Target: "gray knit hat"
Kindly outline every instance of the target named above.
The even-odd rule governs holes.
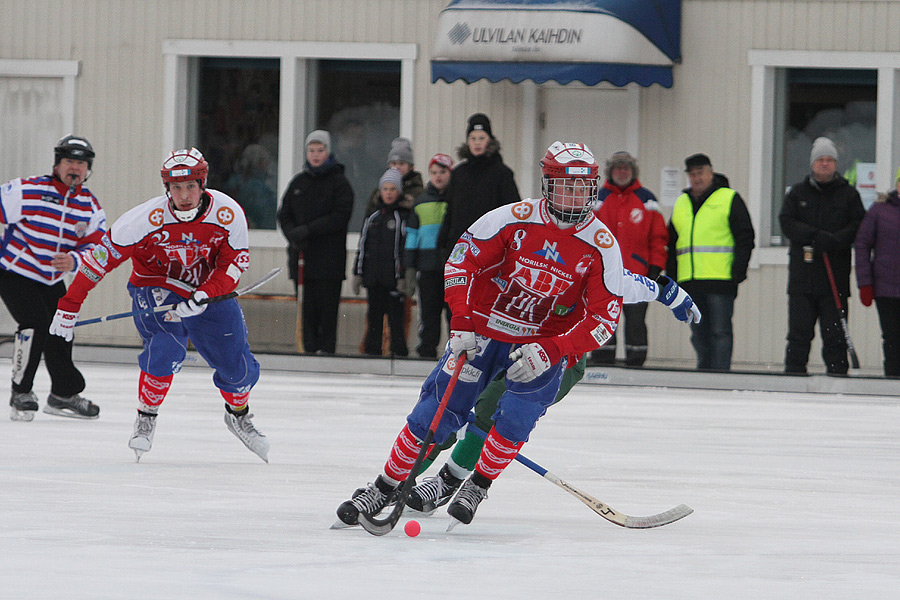
[[[315,130],[308,135],[305,143],[305,147],[308,147],[310,143],[317,142],[323,144],[325,147],[326,151],[330,153],[331,149],[331,137],[329,132],[324,130]]]
[[[826,137],[818,137],[813,143],[810,156],[810,166],[819,158],[825,156],[829,156],[837,160],[838,154],[836,147],[833,141]]]
[[[405,162],[411,165],[414,164],[413,154],[410,140],[403,137],[397,137],[392,141],[390,153],[388,154],[387,163],[395,161]]]

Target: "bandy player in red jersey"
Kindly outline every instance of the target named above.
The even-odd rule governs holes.
[[[565,369],[586,353],[605,343],[616,329],[623,302],[662,301],[687,320],[700,318],[689,297],[671,280],[664,287],[624,270],[619,246],[612,234],[591,212],[598,193],[598,164],[585,145],[555,142],[542,159],[542,197],[502,206],[479,218],[459,240],[445,266],[445,298],[452,310],[451,335],[445,354],[423,384],[418,401],[393,446],[382,475],[337,509],[339,519],[347,525],[357,524],[359,513],[374,514],[384,507],[393,491],[407,478],[454,369],[456,360],[464,351],[468,358],[433,439],[438,444],[463,426],[480,393],[500,372],[506,371],[506,387],[474,473],[464,483],[447,509],[451,516],[464,523],[470,523],[490,484],[516,456],[536,423],[554,401]]]
[[[250,450],[267,462],[268,440],[253,425],[248,405],[249,392],[259,377],[259,364],[248,348],[246,324],[236,298],[205,305],[204,299],[233,292],[249,264],[248,229],[243,211],[236,201],[219,191],[206,188],[208,164],[200,152],[193,148],[171,152],[160,172],[167,193],[136,206],[120,217],[90,254],[85,254],[79,272],[60,303],[49,332],[71,341],[80,308],[88,294],[104,276],[130,258],[133,266],[128,286],[135,312],[178,302],[176,309],[167,312],[135,315],[134,322],[143,341],[143,350],[139,356],[139,408],[129,446],[139,458],[151,448],[158,411],[186,354],[188,339],[214,370],[213,382],[225,400],[225,424]]]

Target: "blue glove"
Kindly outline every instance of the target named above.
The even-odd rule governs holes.
[[[661,274],[657,279],[660,289],[659,295],[657,300],[670,308],[676,318],[680,321],[689,323],[699,323],[701,319],[701,312],[694,303],[691,297],[672,279]]]

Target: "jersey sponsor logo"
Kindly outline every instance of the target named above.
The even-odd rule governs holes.
[[[612,336],[612,334],[609,330],[606,325],[602,323],[592,330],[591,331],[592,335],[599,345],[602,345],[608,341]]]
[[[519,220],[525,220],[531,217],[533,211],[533,207],[531,203],[527,202],[520,202],[512,205],[511,210],[513,217]]]
[[[117,260],[121,258],[121,254],[116,250],[109,237],[106,233],[102,236],[101,240],[103,244],[109,251],[113,258]]]
[[[465,274],[466,271],[457,267],[452,266],[448,264],[445,264],[444,271],[444,276],[448,276],[460,274]]]
[[[82,265],[79,270],[83,274],[91,281],[95,283],[100,281],[101,277],[86,265]]]
[[[557,249],[557,242],[551,242],[548,240],[544,240],[544,245],[542,250],[535,252],[535,254],[543,257],[550,261],[557,262],[561,264],[565,264],[561,257],[559,252]]]
[[[54,204],[60,204],[61,200],[58,196],[47,194],[40,194],[40,200],[46,202]]]
[[[95,245],[90,255],[96,260],[96,262],[105,268],[107,266],[108,262],[109,255],[107,250],[104,246],[100,245]]]
[[[570,306],[566,306],[561,304],[555,306],[553,313],[557,316],[564,316],[569,313],[573,311],[575,307],[575,305]]]
[[[189,242],[173,243],[164,249],[167,257],[170,261],[176,261],[186,268],[190,268],[194,266],[202,260],[208,261],[212,250],[207,246]]]
[[[548,269],[543,265],[529,260],[525,257],[520,257],[517,261],[510,279],[520,282],[524,287],[542,297],[559,296],[572,285],[571,276],[563,271],[555,269]]]
[[[234,212],[230,208],[226,207],[220,207],[216,213],[216,217],[219,223],[226,226],[232,223],[235,217]]]
[[[164,212],[162,208],[157,208],[149,213],[148,220],[152,225],[157,227],[163,224],[164,218]]]
[[[621,303],[619,299],[613,299],[608,303],[607,308],[607,312],[612,319],[618,319],[621,309]]]
[[[448,259],[448,263],[453,264],[460,264],[464,261],[469,244],[461,242],[456,244]]]
[[[516,323],[509,320],[500,315],[492,313],[487,322],[487,328],[504,333],[508,335],[519,337],[532,336],[536,334],[538,327],[534,326],[528,326],[520,323]]]
[[[595,233],[594,239],[594,243],[601,248],[607,249],[612,247],[614,244],[614,239],[611,233],[604,228],[602,229],[598,229]]]
[[[456,286],[465,285],[467,284],[468,278],[464,276],[459,276],[445,279],[444,285],[445,289]]]
[[[249,251],[245,250],[239,252],[234,261],[234,262],[240,269],[245,270],[249,267],[250,262],[250,258]]]
[[[477,382],[481,377],[484,372],[468,363],[463,366],[459,376],[459,380],[464,382],[471,383]],[[442,370],[447,374],[452,375],[456,368],[457,362],[456,358],[451,356],[445,363]],[[479,345],[479,354],[482,350],[481,344]]]

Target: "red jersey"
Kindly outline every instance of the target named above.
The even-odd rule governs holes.
[[[591,215],[586,221],[567,228],[559,228],[548,215],[545,199],[529,199],[492,210],[473,224],[456,245],[445,267],[445,297],[455,317],[471,317],[476,333],[497,340],[522,344],[540,341],[554,364],[565,356],[571,364],[584,353],[597,348],[611,337],[617,326],[625,294],[631,302],[655,299],[657,290],[655,284],[637,280],[624,270],[620,250],[615,238],[603,223]]]
[[[179,221],[173,213],[167,195],[156,197],[128,211],[114,223],[100,245],[84,256],[82,267],[59,305],[60,309],[77,312],[89,291],[108,273],[130,257],[133,269],[129,282],[138,287],[162,287],[186,297],[195,290],[204,291],[211,297],[228,293],[235,289],[242,274],[249,267],[248,228],[245,216],[239,204],[228,196],[218,191],[208,189],[203,192],[209,199],[208,206],[200,218],[188,223]]]

